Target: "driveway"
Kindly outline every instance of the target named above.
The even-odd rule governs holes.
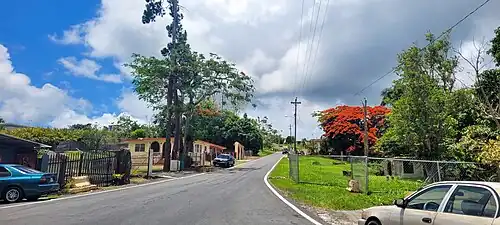
[[[134,188],[68,199],[49,201],[38,204],[19,205],[14,207],[2,208],[7,205],[0,205],[0,224],[18,225],[33,224],[69,225],[73,224],[94,225],[136,224],[147,225],[182,225],[206,225],[210,224],[225,225],[242,225],[253,224],[257,225],[272,224],[311,224],[309,221],[300,216],[277,198],[272,193],[263,182],[263,178],[267,172],[280,157],[280,154],[275,154],[253,161],[232,170],[224,170],[197,176]]]

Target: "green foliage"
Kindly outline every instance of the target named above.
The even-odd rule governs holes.
[[[500,27],[498,27],[495,31],[495,36],[491,41],[491,48],[487,53],[491,55],[494,59],[496,63],[496,66],[500,66]]]
[[[498,131],[495,131],[489,127],[484,125],[473,125],[464,129],[463,135],[458,142],[450,145],[450,150],[451,158],[458,160],[464,161],[475,162],[479,162],[484,161],[481,157],[481,152],[483,152],[483,147],[490,139],[494,139],[498,135],[499,135]]]
[[[477,80],[475,86],[476,96],[478,96],[479,101],[484,114],[491,120],[497,124],[498,129],[500,129],[500,69],[491,69],[484,71],[477,76]]]
[[[429,44],[426,48],[420,48],[413,46],[406,50],[398,56],[399,64],[395,72],[401,77],[393,83],[396,90],[401,90],[401,94],[393,105],[393,110],[389,117],[390,127],[387,132],[389,137],[382,138],[379,148],[383,150],[390,150],[394,153],[396,148],[407,151],[406,154],[419,158],[437,159],[443,156],[447,149],[445,141],[456,136],[456,130],[452,129],[457,126],[457,120],[451,116],[447,106],[454,84],[453,78],[458,62],[457,58],[450,56],[451,45],[447,37],[437,41],[432,34],[427,34],[426,37]]]
[[[6,130],[2,131],[3,133],[25,139],[45,144],[55,147],[62,141],[78,141],[82,136],[82,130],[64,129],[48,128],[30,127],[27,128],[19,128],[11,130]]]
[[[75,129],[79,130],[88,129],[92,129],[92,124],[90,123],[86,124],[74,124],[69,126],[69,129]]]
[[[147,136],[146,137],[146,133],[145,129],[138,129],[134,130],[131,134],[131,137],[135,139],[140,138],[146,138]]]
[[[234,142],[239,142],[245,146],[245,150],[252,150],[256,155],[262,146],[263,135],[256,120],[249,118],[245,113],[242,118],[230,111],[223,111],[216,115],[207,115],[199,114],[194,117],[192,122],[195,139],[200,139],[224,146],[229,149],[234,148]]]
[[[100,129],[96,127],[92,127],[92,129],[66,129],[48,128],[30,127],[28,128],[19,128],[11,130],[3,130],[2,132],[6,134],[29,140],[49,145],[55,148],[60,143],[66,141],[79,141],[84,143],[85,149],[81,149],[86,151],[95,150],[101,150],[108,145],[117,143],[118,141],[115,134],[105,129]]]

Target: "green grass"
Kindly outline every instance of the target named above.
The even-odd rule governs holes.
[[[288,164],[288,158],[283,158],[271,173],[269,178],[271,183],[286,195],[301,202],[318,207],[336,210],[350,210],[361,209],[381,205],[390,205],[394,199],[405,197],[410,192],[416,190],[424,184],[422,182],[413,180],[393,179],[388,179],[384,176],[369,175],[369,188],[372,193],[368,195],[361,193],[352,193],[347,190],[349,177],[344,177],[342,171],[350,171],[350,164],[339,161],[321,157],[311,156],[301,156],[299,170],[300,183],[297,184],[288,178],[289,169]]]
[[[258,155],[261,157],[273,154],[274,152],[275,154],[275,152],[268,148],[264,148],[264,149],[258,152]]]

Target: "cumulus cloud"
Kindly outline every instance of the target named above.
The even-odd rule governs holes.
[[[98,75],[97,72],[102,68],[96,61],[88,59],[83,59],[79,61],[74,57],[63,57],[58,60],[59,63],[69,71],[72,75],[86,77],[91,79],[114,83],[122,83],[121,76],[116,74],[108,74]]]
[[[325,0],[306,1],[301,32],[301,4],[291,0],[266,1],[262,0],[186,0],[181,2],[185,16],[184,24],[193,48],[200,52],[215,52],[236,64],[255,79],[257,88],[256,101],[268,104],[286,103],[281,108],[260,106],[255,113],[274,115],[277,121],[283,121],[283,110],[293,108],[288,103],[295,95],[312,105],[324,107],[332,107],[339,102],[357,105],[366,96],[371,104],[378,104],[380,91],[391,83],[395,76],[390,75],[371,86],[358,96],[353,95],[396,65],[396,55],[415,42],[424,45],[424,34],[429,31],[438,34],[447,29],[480,4],[475,1],[457,1],[453,0],[433,1],[367,0],[349,0],[331,1],[328,6]],[[145,2],[132,0],[102,0],[97,16],[64,32],[61,39],[78,40],[86,46],[91,57],[98,58],[110,58],[115,61],[118,69],[125,71],[120,65],[128,61],[132,53],[159,56],[159,50],[169,41],[164,27],[170,22],[169,18],[160,18],[156,23],[144,25],[140,20]],[[496,11],[500,6],[500,2],[491,1],[487,6],[481,9],[457,27],[451,35],[454,45],[492,34],[494,28],[500,24],[500,16]],[[317,44],[320,29],[319,23],[314,36],[313,10],[317,12],[321,2],[321,13],[328,9],[317,56],[307,43]],[[304,107],[299,114],[307,134],[317,122],[310,115],[310,108]],[[283,124],[277,128],[287,130],[283,122],[275,122]],[[79,34],[79,38],[72,38],[72,34]],[[313,52],[310,61],[307,52]],[[304,72],[304,67],[311,68]]]
[[[96,116],[87,116],[92,112],[93,106],[88,100],[80,98],[75,98],[69,95],[66,91],[55,86],[53,84],[47,83],[40,87],[34,86],[27,75],[16,72],[14,68],[7,48],[0,44],[0,83],[3,85],[0,89],[0,116],[8,122],[35,125],[47,125],[55,127],[66,127],[69,125],[79,123],[89,123],[103,125],[107,125],[116,121],[119,116],[124,115],[129,115],[144,123],[147,121],[141,119],[153,113],[143,109],[138,109],[146,106],[141,104],[134,95],[125,91],[121,98],[116,101],[123,113],[117,114],[107,113]],[[83,69],[81,72],[86,73]]]

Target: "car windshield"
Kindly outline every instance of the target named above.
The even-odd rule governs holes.
[[[39,171],[25,166],[14,166],[12,167],[24,173],[30,174],[43,173]]]
[[[218,158],[227,159],[231,158],[230,157],[229,155],[219,155]]]

